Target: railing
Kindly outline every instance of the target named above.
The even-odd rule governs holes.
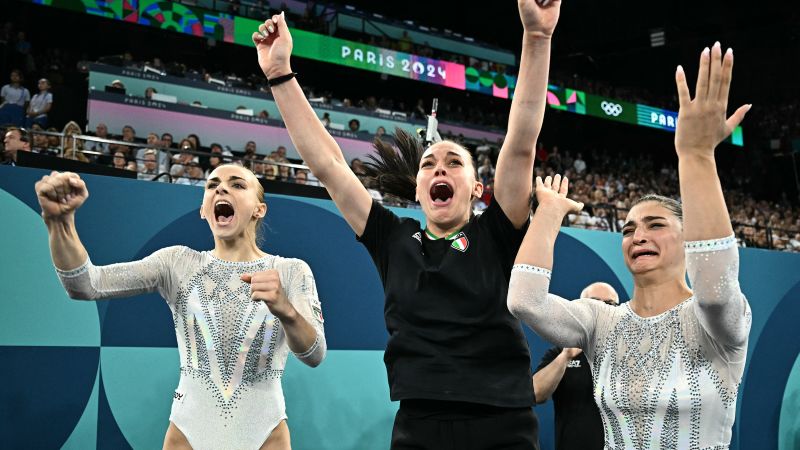
[[[142,143],[103,138],[87,135],[66,135],[62,133],[33,130],[27,130],[32,144],[34,134],[59,137],[60,147],[47,149],[60,157],[65,158],[65,148],[70,142],[80,154],[92,157],[94,164],[98,158],[114,158],[113,154],[92,150],[80,149],[78,142],[91,142],[103,144],[126,146],[132,149],[151,149],[157,152],[156,162],[160,172],[147,180],[158,180],[165,178],[172,182],[176,181],[170,171],[162,162],[166,161],[170,167],[174,162],[174,156],[183,153],[205,158],[218,157],[224,163],[232,162],[240,164],[252,170],[259,164],[276,166],[280,174],[280,167],[304,171],[308,177],[312,174],[306,165],[261,159],[254,159],[236,155],[214,152],[158,147]],[[800,230],[795,230],[749,224],[733,221],[732,225],[741,246],[794,251],[800,251],[800,242],[797,247],[781,245],[776,245],[779,236],[786,236],[792,241],[800,241]],[[570,215],[564,220],[564,226],[617,232],[621,232],[621,226],[629,210],[625,208],[619,208],[611,204],[599,204],[588,204],[583,208],[588,214]],[[419,208],[418,204],[388,197],[382,200],[387,205],[411,208]],[[302,184],[322,186],[316,178],[307,179]],[[180,178],[185,178],[195,181],[204,181],[206,177],[194,178],[181,174]],[[126,160],[135,160],[140,170],[139,163],[145,161],[127,156]],[[272,179],[256,174],[261,178],[288,181],[277,175]],[[137,151],[132,150],[132,154],[136,155]]]

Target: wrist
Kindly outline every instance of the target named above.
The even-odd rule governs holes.
[[[297,322],[299,318],[299,314],[295,308],[287,301],[288,307],[286,311],[281,312],[275,315],[281,323],[285,326],[289,326],[293,325]]]
[[[715,164],[714,148],[692,148],[684,147],[682,148],[678,148],[677,151],[679,161],[705,163],[710,163]]]
[[[273,67],[267,69],[264,73],[267,79],[271,80],[281,76],[289,74],[293,72],[290,65],[288,64],[283,64]]]
[[[69,213],[58,215],[47,215],[44,213],[42,213],[42,217],[44,221],[47,228],[51,231],[55,229],[68,229],[74,226],[74,211]]]
[[[552,34],[546,34],[541,31],[531,31],[525,30],[523,34],[523,42],[537,43],[544,43],[549,44],[552,39]]]

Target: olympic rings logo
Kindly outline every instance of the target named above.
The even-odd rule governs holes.
[[[606,115],[617,117],[624,111],[622,105],[605,101],[601,102],[601,108]]]

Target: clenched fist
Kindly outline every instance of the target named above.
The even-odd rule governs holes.
[[[241,275],[241,280],[251,285],[251,299],[254,301],[260,301],[264,302],[272,313],[280,320],[287,320],[291,319],[296,315],[296,311],[290,302],[283,289],[278,271],[273,269],[264,271]]]
[[[67,217],[73,214],[85,201],[89,195],[85,182],[76,174],[71,172],[67,172],[61,173],[54,171],[49,175],[45,176],[35,184],[35,189],[42,211],[42,215],[45,220],[52,219],[59,219]]]

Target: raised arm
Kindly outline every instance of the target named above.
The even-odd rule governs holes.
[[[80,240],[75,227],[75,212],[85,201],[89,196],[88,190],[84,182],[77,174],[69,172],[59,173],[54,171],[49,175],[44,177],[35,184],[35,189],[42,211],[42,215],[48,230],[51,255],[54,264],[57,269],[65,271],[76,269],[88,260],[88,254]]]
[[[75,225],[75,212],[88,197],[88,190],[83,180],[76,174],[68,172],[64,173],[53,172],[36,183],[35,189],[48,231],[52,259],[63,286],[72,299],[95,300],[130,296],[152,291],[168,286],[164,268],[169,265],[172,258],[172,250],[162,249],[139,261],[103,266],[93,266],[87,252],[79,239]]]
[[[592,303],[600,303],[592,301],[569,301],[549,293],[550,276],[553,264],[554,245],[563,219],[567,213],[580,211],[583,205],[567,198],[567,179],[561,179],[560,175],[556,175],[555,180],[548,176],[544,181],[538,176],[536,180],[536,195],[539,204],[520,248],[512,271],[507,302],[509,311],[547,341],[561,347],[577,347],[585,349],[594,330],[595,316]]]
[[[363,233],[372,204],[372,199],[369,193],[349,167],[339,146],[323,126],[305,96],[296,78],[272,87],[272,93],[293,143],[300,155],[316,177],[323,183],[337,206],[352,229],[359,236]],[[258,52],[259,64],[268,81],[292,73],[290,59],[293,43],[283,13],[275,16],[259,26],[259,32],[253,33],[252,38]]]
[[[512,102],[507,130],[507,134],[501,149],[496,167],[494,194],[504,212],[515,226],[520,227],[525,223],[529,216],[536,142],[540,133],[545,111],[552,35],[559,17],[560,0],[518,0],[518,7],[524,30],[522,49],[517,84]]]
[[[749,308],[738,284],[738,253],[735,239],[716,167],[714,152],[717,145],[724,140],[743,119],[752,105],[742,105],[729,119],[726,115],[733,65],[733,53],[730,48],[724,55],[718,42],[710,50],[706,48],[701,54],[695,98],[691,98],[683,69],[680,65],[675,73],[680,106],[675,141],[679,162],[678,170],[684,218],[684,237],[686,241],[688,272],[697,303],[696,312],[701,323],[710,335],[724,344],[737,345],[745,341],[749,327]]]

